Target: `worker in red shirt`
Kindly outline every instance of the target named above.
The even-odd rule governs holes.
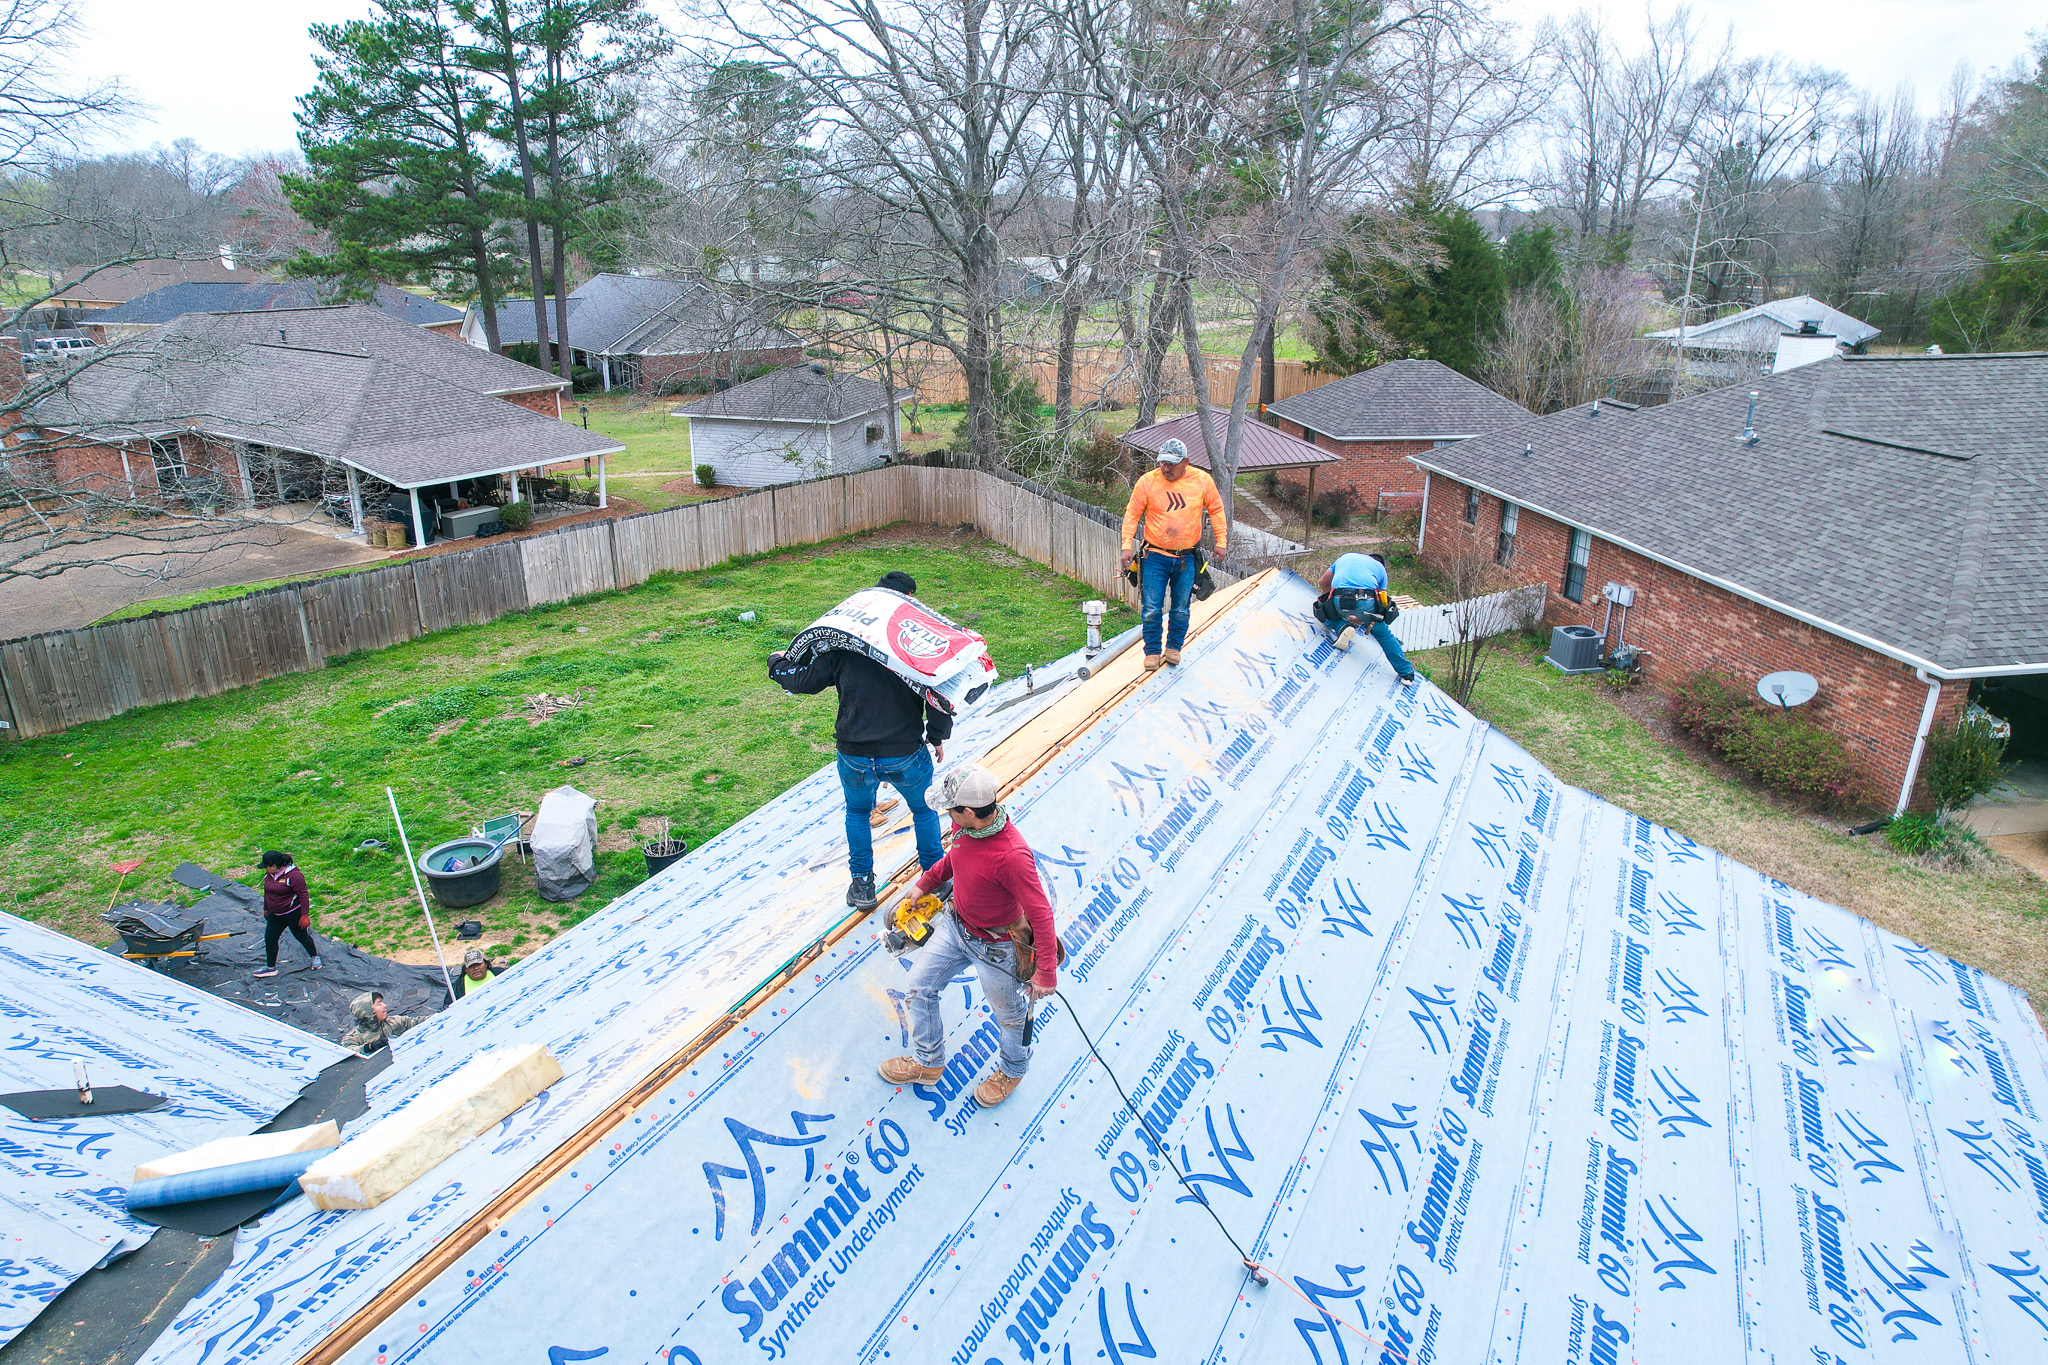
[[[310,907],[306,879],[289,854],[279,851],[265,851],[259,862],[264,870],[263,892],[266,965],[253,973],[256,978],[276,977],[280,940],[288,929],[308,955],[312,969],[318,970],[323,966],[317,943],[309,933]]]
[[[1050,996],[1057,986],[1057,942],[1051,905],[1040,880],[1032,851],[1000,802],[995,775],[976,765],[943,773],[928,795],[929,804],[948,813],[958,833],[947,855],[920,876],[911,895],[933,891],[950,879],[953,884],[953,914],[937,916],[912,968],[907,994],[915,1054],[889,1058],[880,1064],[880,1076],[894,1085],[935,1084],[942,1077],[945,1059],[941,996],[963,966],[971,963],[1000,1026],[998,1069],[975,1089],[975,1099],[986,1108],[1005,1100],[1025,1075],[1031,1055],[1023,1036],[1031,1002]],[[1019,978],[1013,928],[1027,926],[1036,954],[1036,970],[1028,981]]]

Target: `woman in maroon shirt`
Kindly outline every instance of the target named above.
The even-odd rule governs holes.
[[[266,966],[253,974],[260,979],[278,975],[277,962],[280,940],[288,929],[309,955],[313,970],[319,970],[322,964],[317,944],[308,931],[310,923],[310,906],[305,878],[287,853],[266,850],[259,859],[264,871],[264,917]]]

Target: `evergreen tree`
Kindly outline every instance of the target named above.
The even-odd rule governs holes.
[[[1441,263],[1414,276],[1385,266],[1361,268],[1348,251],[1333,252],[1324,260],[1331,296],[1317,311],[1319,368],[1348,374],[1403,355],[1433,359],[1476,379],[1484,371],[1486,346],[1498,324],[1505,297],[1505,274],[1500,253],[1469,211],[1455,205],[1421,205],[1411,211],[1425,226],[1443,255]],[[1374,330],[1393,340],[1395,351],[1391,355],[1368,334]],[[1370,319],[1371,327],[1346,326],[1346,317]]]
[[[338,277],[347,293],[366,298],[379,282],[396,279],[428,281],[446,273],[465,278],[475,290],[492,349],[498,342],[496,303],[507,267],[493,255],[493,227],[504,210],[501,196],[489,185],[489,168],[482,146],[489,115],[488,101],[462,56],[453,17],[440,0],[382,0],[367,19],[311,26],[318,79],[314,90],[300,98],[297,119],[308,172],[284,178],[284,191],[295,213],[333,238],[331,253],[302,253],[288,267],[296,274]]]

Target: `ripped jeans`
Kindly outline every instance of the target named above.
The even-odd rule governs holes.
[[[915,1059],[923,1066],[942,1066],[945,1061],[945,1031],[941,1015],[941,997],[964,965],[972,963],[978,980],[1000,1026],[999,1068],[1014,1079],[1025,1076],[1031,1055],[1022,1038],[1029,1005],[1024,983],[1014,973],[1015,946],[1008,941],[987,943],[964,934],[954,914],[947,913],[933,920],[931,937],[918,952],[911,969],[906,996]]]

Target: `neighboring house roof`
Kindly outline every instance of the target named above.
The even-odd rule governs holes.
[[[1691,324],[1684,329],[1684,343],[1689,348],[1738,350],[1768,353],[1774,351],[1777,338],[1785,332],[1798,332],[1804,323],[1817,322],[1821,333],[1834,336],[1844,347],[1854,347],[1878,336],[1881,330],[1807,295],[1768,302],[1707,322]],[[1677,342],[1681,332],[1675,327],[1646,334],[1651,339]]]
[[[1519,405],[1441,363],[1429,360],[1401,360],[1389,362],[1268,405],[1268,411],[1316,433],[1343,440],[1402,439],[1461,439],[1509,428],[1531,420],[1532,415]]]
[[[168,332],[376,355],[406,364],[473,392],[489,395],[569,389],[569,382],[533,366],[468,345],[457,338],[431,332],[379,308],[352,304],[323,307],[195,314],[164,324]]]
[[[86,306],[105,306],[127,302],[175,283],[210,282],[245,284],[260,281],[261,277],[254,271],[233,269],[214,256],[188,260],[154,259],[95,269],[82,269],[69,276],[65,284],[43,306],[81,305]]]
[[[799,338],[756,317],[740,299],[703,283],[602,273],[569,294],[569,343],[573,349],[601,355],[697,354],[724,350],[769,350],[800,346]],[[500,300],[497,310],[501,346],[536,340],[531,297]],[[555,300],[547,300],[550,335],[555,327]]]
[[[134,439],[186,431],[340,460],[399,487],[437,483],[621,451],[619,443],[455,382],[391,356],[336,351],[163,329],[139,345],[115,348],[75,371],[61,388],[28,410],[28,421],[100,440]]]
[[[1416,464],[1565,522],[1905,662],[1948,677],[2048,670],[2048,519],[2039,511],[2048,480],[2048,352],[1936,357],[1826,360],[1756,381],[1755,445],[1744,443],[1749,387],[1722,388],[1662,406],[1625,412],[1608,405],[1570,409],[1505,432],[1411,457]]]
[[[330,306],[340,303],[338,286],[329,281],[311,280],[245,282],[235,283],[217,281],[187,282],[165,286],[92,316],[95,325],[161,324],[187,314],[238,311],[263,311]],[[462,311],[388,284],[379,284],[368,306],[417,326],[461,321]]]
[[[822,364],[809,363],[778,370],[674,409],[672,415],[694,418],[713,418],[811,424],[846,420],[885,410],[889,392],[881,383],[858,375],[835,374]],[[899,403],[912,397],[910,390],[895,390]]]
[[[1239,471],[1264,469],[1303,468],[1335,461],[1339,456],[1249,417],[1244,424],[1238,464]],[[1193,412],[1122,434],[1118,441],[1152,454],[1169,439],[1180,439],[1188,450],[1192,462],[1206,469],[1210,467],[1205,446]],[[1227,435],[1228,410],[1211,406],[1209,412],[1208,428],[1215,445],[1220,449]]]

